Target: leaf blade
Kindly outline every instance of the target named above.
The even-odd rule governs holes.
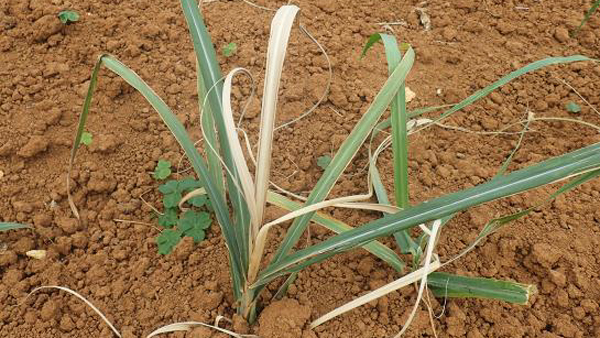
[[[296,252],[287,256],[279,262],[270,266],[263,272],[262,279],[255,284],[260,284],[270,280],[275,276],[297,271],[313,263],[321,261],[336,254],[365,244],[374,239],[392,234],[397,231],[407,229],[434,219],[439,219],[470,207],[515,194],[576,175],[580,175],[600,168],[600,143],[595,144],[514,172],[478,186],[443,196],[416,206],[406,211],[385,217],[349,231],[342,233],[308,248]]]

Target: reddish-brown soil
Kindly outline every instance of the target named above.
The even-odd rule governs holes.
[[[176,163],[182,151],[147,103],[120,79],[103,70],[88,125],[95,138],[92,148],[82,148],[75,167],[73,194],[82,215],[81,225],[73,218],[65,198],[65,174],[74,133],[93,64],[100,53],[111,52],[145,78],[183,120],[195,139],[199,139],[193,51],[178,1],[123,1],[3,0],[0,9],[0,221],[18,221],[33,225],[35,230],[0,233],[0,337],[111,337],[109,329],[81,302],[59,291],[41,292],[23,300],[29,291],[40,285],[60,285],[74,289],[96,304],[127,338],[142,337],[161,325],[188,320],[212,322],[217,315],[233,317],[226,251],[217,226],[212,226],[207,240],[197,245],[185,239],[170,256],[157,255],[154,212],[138,198],[142,195],[158,208],[157,184],[149,174],[160,157]],[[322,173],[315,159],[334,152],[369,104],[386,77],[387,66],[380,45],[360,62],[359,53],[369,34],[384,29],[377,23],[390,22],[397,37],[414,45],[418,57],[407,84],[418,94],[411,108],[455,102],[521,65],[544,57],[579,54],[600,58],[600,15],[594,16],[576,39],[567,34],[577,25],[590,1],[517,1],[477,0],[429,1],[426,7],[432,22],[432,31],[424,31],[415,8],[421,1],[301,1],[293,1],[302,9],[301,21],[327,49],[333,63],[333,84],[327,100],[310,117],[277,133],[274,151],[274,181],[289,190],[306,194]],[[433,319],[439,337],[600,337],[600,180],[580,187],[489,238],[473,252],[447,268],[451,272],[534,283],[540,291],[527,306],[480,300],[449,300],[442,314],[443,299],[433,300],[433,310],[442,317]],[[351,299],[398,277],[391,269],[362,250],[335,257],[302,272],[288,293],[289,298],[266,309],[256,326],[248,328],[237,318],[230,328],[275,337],[389,337],[399,331],[415,300],[414,288],[406,288],[331,321],[310,332],[305,323]],[[560,80],[565,80],[593,105],[600,108],[600,65],[579,62],[573,65],[552,67],[518,79],[477,104],[454,115],[447,123],[477,131],[495,131],[533,111],[539,116],[572,117],[600,125],[600,117]],[[410,138],[411,198],[416,203],[490,179],[517,141],[516,135],[494,136],[431,128]],[[271,14],[240,1],[217,1],[202,5],[206,20],[219,51],[227,42],[237,42],[238,54],[221,60],[224,71],[240,65],[249,69],[261,82]],[[327,66],[317,47],[297,31],[293,35],[283,78],[279,121],[290,120],[311,106],[318,98],[327,80]],[[535,122],[511,170],[599,141],[600,135],[592,128],[565,122]],[[546,188],[463,212],[444,229],[439,247],[440,258],[447,259],[470,243],[484,223],[492,217],[533,205],[553,190]],[[333,197],[364,191],[364,174],[360,174],[367,153],[363,150],[332,192]],[[434,336],[425,306],[421,306],[407,337]],[[338,209],[331,214],[355,226],[379,215]],[[79,22],[63,27],[54,15],[63,8],[73,8],[82,14]],[[255,100],[243,126],[256,141],[259,106]],[[390,153],[384,153],[379,166],[387,186],[392,187]],[[48,258],[37,261],[23,255],[28,249],[48,249]],[[563,106],[573,100],[583,108],[579,115],[568,115]],[[186,337],[209,337],[213,331],[197,328]],[[287,1],[258,1],[261,5],[276,8]],[[277,284],[266,290],[263,302],[268,305]],[[313,227],[313,241],[330,235]],[[238,100],[250,92],[246,85],[234,93]],[[286,228],[279,228],[272,238],[278,239]],[[269,207],[271,217],[280,212]],[[143,223],[123,223],[119,218]]]

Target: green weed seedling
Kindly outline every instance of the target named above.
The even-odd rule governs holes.
[[[83,132],[82,135],[81,139],[81,143],[85,145],[85,146],[89,146],[92,144],[93,140],[93,136],[91,133],[87,132]]]
[[[600,6],[600,0],[597,0],[593,2],[591,7],[589,8],[577,29],[571,34],[574,38],[579,33],[582,28],[596,11],[597,11]]]
[[[581,112],[581,107],[577,104],[573,102],[568,102],[566,105],[566,110],[570,113],[577,114]]]
[[[191,178],[186,178],[181,180],[170,180],[159,187],[159,191],[163,196],[162,200],[164,213],[158,217],[158,224],[164,229],[156,239],[159,254],[169,254],[184,236],[192,237],[195,243],[205,240],[205,233],[212,221],[209,213],[207,211],[211,209],[206,195],[195,196],[188,199],[184,202],[190,209],[180,213],[179,206],[184,195],[201,187],[200,182]]]
[[[224,46],[222,51],[224,56],[226,57],[230,57],[234,55],[237,51],[237,44],[233,42],[231,42]]]
[[[324,156],[320,156],[317,160],[317,165],[323,169],[324,170],[328,167],[332,160],[331,156],[327,155],[322,155]]]
[[[60,12],[59,11],[58,16],[59,20],[64,24],[68,24],[73,23],[78,21],[80,16],[79,15],[76,11],[68,10],[64,10]]]
[[[153,173],[153,177],[157,180],[163,180],[167,178],[171,175],[171,165],[170,161],[162,160],[162,159],[158,161],[158,162]]]

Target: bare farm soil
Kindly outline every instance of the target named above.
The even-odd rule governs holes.
[[[152,207],[161,208],[156,182],[150,174],[159,158],[179,162],[182,152],[155,112],[124,81],[102,70],[88,128],[95,141],[80,151],[72,178],[74,199],[82,214],[81,224],[74,219],[67,204],[65,183],[69,153],[93,65],[100,53],[110,52],[141,75],[174,110],[196,139],[200,139],[193,50],[178,1],[138,0],[124,1],[0,0],[0,221],[16,221],[33,225],[34,229],[0,233],[0,337],[112,337],[110,329],[77,299],[60,291],[44,291],[24,299],[30,290],[43,285],[63,285],[81,293],[102,310],[126,338],[142,337],[163,324],[190,320],[213,322],[218,315],[234,318],[225,246],[215,223],[199,245],[185,239],[170,256],[159,256],[155,242],[158,227]],[[415,108],[456,102],[514,69],[544,57],[580,54],[600,59],[600,15],[595,15],[575,39],[569,36],[589,6],[589,0],[533,1],[464,0],[442,1],[300,1],[292,1],[301,8],[300,21],[323,44],[333,63],[333,83],[326,101],[309,117],[277,133],[273,163],[275,184],[305,195],[323,173],[315,159],[334,152],[363,113],[386,78],[387,67],[381,45],[359,61],[360,50],[371,33],[391,28],[399,40],[413,44],[417,57],[407,85],[418,95],[409,105]],[[434,337],[432,322],[439,337],[600,337],[600,180],[594,180],[570,192],[490,237],[471,253],[444,269],[450,272],[536,284],[538,292],[528,305],[512,305],[496,301],[431,299],[433,320],[422,303],[407,337]],[[413,204],[489,180],[518,141],[518,135],[487,135],[527,116],[572,118],[600,126],[600,117],[591,107],[600,108],[600,65],[582,62],[564,66],[554,66],[519,78],[445,122],[471,132],[433,127],[410,137],[410,196]],[[283,301],[270,302],[278,283],[267,289],[261,303],[267,305],[255,326],[247,327],[237,318],[225,328],[270,337],[391,337],[399,331],[417,298],[414,288],[406,288],[337,318],[312,331],[307,329],[307,322],[366,292],[398,277],[391,269],[362,249],[327,260],[302,272]],[[203,4],[203,11],[225,72],[239,65],[252,71],[261,89],[270,20],[274,14],[241,1],[216,1]],[[283,74],[279,124],[300,115],[318,100],[327,82],[327,64],[319,49],[295,28]],[[572,122],[535,121],[510,169],[516,169],[600,141],[600,135],[595,128]],[[438,251],[444,261],[471,243],[487,220],[540,202],[556,187],[548,187],[463,212],[444,229]],[[333,197],[359,193],[367,189],[363,169],[367,154],[364,148],[331,193]],[[355,227],[380,215],[333,209],[330,213]],[[258,131],[259,100],[254,98],[243,125],[255,143]],[[68,7],[81,13],[79,22],[62,26],[55,14]],[[392,188],[391,154],[386,152],[379,161],[385,184]],[[198,329],[172,337],[224,337],[210,330]],[[424,7],[431,20],[431,30],[425,31],[415,7]],[[24,254],[32,248],[49,251],[45,260],[34,260]],[[229,41],[238,44],[237,54],[225,58],[220,51]],[[241,101],[250,93],[247,81],[233,93]],[[314,226],[310,231],[315,242],[331,234]],[[564,104],[573,101],[583,109],[578,115],[567,112]],[[257,1],[260,5],[275,9],[288,1]],[[285,227],[273,231],[271,249],[284,233]],[[267,216],[276,217],[281,211],[270,207]],[[589,102],[585,103],[569,86]]]

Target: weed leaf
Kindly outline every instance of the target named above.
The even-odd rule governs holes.
[[[58,17],[60,21],[64,24],[68,24],[70,23],[77,22],[79,19],[79,14],[75,11],[69,10],[66,10],[59,12]]]
[[[222,51],[224,56],[227,57],[233,56],[236,53],[237,49],[237,44],[233,42],[231,42],[224,46]]]
[[[92,144],[93,138],[91,133],[87,132],[83,132],[82,134],[81,141],[84,145],[89,146]]]
[[[194,179],[190,177],[178,181],[178,184],[177,189],[181,191],[182,192],[193,191],[191,190],[197,189],[201,187],[201,183],[197,180]]]
[[[207,196],[203,195],[199,195],[201,196],[196,196],[189,199],[187,202],[196,207],[203,207],[206,203],[208,199]]]
[[[158,253],[164,255],[171,253],[173,249],[179,242],[181,238],[182,233],[180,230],[166,229],[156,238],[156,242],[158,246]]]
[[[165,179],[171,175],[171,171],[170,166],[171,168],[171,164],[169,161],[163,160],[159,160],[155,168],[154,174],[153,175],[155,179],[159,180],[163,180]]]
[[[177,224],[177,209],[175,208],[169,208],[165,210],[164,214],[159,216],[158,221],[159,226],[163,227],[164,228],[170,228]]]
[[[323,169],[324,170],[328,167],[332,160],[332,158],[331,157],[327,155],[322,155],[324,156],[320,156],[317,160],[317,165]]]
[[[182,197],[181,192],[177,191],[175,191],[175,192],[163,195],[163,204],[165,208],[173,208],[177,207]]]
[[[569,102],[566,104],[566,108],[569,113],[574,113],[576,114],[581,112],[581,110],[580,106],[573,102]]]

